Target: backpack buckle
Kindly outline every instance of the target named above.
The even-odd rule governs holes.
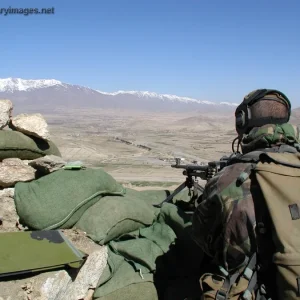
[[[253,274],[253,270],[249,269],[251,268],[246,267],[245,271],[244,271],[243,275],[249,282]]]
[[[226,292],[222,290],[218,290],[218,293],[217,291],[215,299],[218,300],[226,300],[227,298],[227,294]]]
[[[243,293],[242,298],[244,300],[251,300],[252,299],[252,295],[250,291],[248,290],[247,290]]]

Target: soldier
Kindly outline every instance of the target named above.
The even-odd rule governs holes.
[[[235,113],[238,148],[241,147],[242,153],[211,179],[207,183],[203,194],[200,198],[193,217],[193,238],[203,251],[211,258],[212,266],[210,274],[205,274],[201,277],[200,282],[202,293],[202,299],[252,299],[263,299],[269,297],[275,300],[278,293],[276,289],[274,266],[272,262],[272,255],[275,251],[271,231],[264,235],[265,231],[274,225],[259,222],[271,217],[267,213],[262,216],[262,211],[266,211],[262,191],[255,177],[250,174],[254,163],[258,161],[259,154],[263,152],[288,153],[297,153],[299,138],[299,132],[298,128],[288,123],[291,111],[291,104],[287,97],[279,91],[262,89],[254,91],[247,95],[242,103],[237,108]],[[253,272],[258,264],[256,253],[260,256],[260,272]],[[259,228],[261,224],[266,227]],[[296,299],[291,297],[286,299]]]

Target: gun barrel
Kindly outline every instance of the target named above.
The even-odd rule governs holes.
[[[193,170],[198,171],[196,170],[201,171],[205,171],[207,168],[207,164],[206,166],[204,165],[205,166],[190,164],[188,165],[171,165],[172,168],[176,168],[183,169],[190,171],[195,171]]]

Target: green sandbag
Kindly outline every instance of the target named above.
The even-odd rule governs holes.
[[[106,296],[133,284],[138,284],[142,282],[154,282],[154,274],[161,273],[166,261],[161,258],[169,253],[172,248],[174,252],[174,243],[176,240],[176,235],[172,228],[165,223],[165,217],[158,217],[151,226],[139,229],[128,234],[123,235],[121,239],[112,241],[108,243],[108,258],[107,265],[102,274],[94,295],[95,299]],[[184,212],[179,212],[175,207],[174,212],[178,212],[178,216],[174,222],[180,221],[178,225],[185,223],[180,220],[180,216],[184,216]],[[160,210],[164,211],[166,206],[175,206],[172,204],[164,204]],[[132,299],[139,299],[137,296]],[[179,264],[175,262],[175,267]],[[167,210],[172,212],[172,209]]]
[[[113,292],[112,293],[99,298],[95,298],[93,299],[100,300],[126,300],[139,299],[148,300],[158,300],[158,296],[156,288],[154,283],[152,282],[142,282],[138,283],[132,284],[131,285],[124,287]]]
[[[133,193],[138,197],[143,200],[152,205],[156,204],[160,204],[161,202],[167,198],[167,196],[172,192],[168,190],[142,190],[144,191],[129,190]]]
[[[188,214],[182,212],[182,210],[177,206],[170,203],[164,203],[162,207],[160,213],[158,217],[159,222],[163,222],[172,228],[172,229],[175,233],[177,237],[181,237],[185,232],[185,228],[191,227],[192,223],[191,218],[192,220],[192,216]]]
[[[75,226],[87,233],[90,238],[102,245],[125,234],[152,224],[155,217],[155,209],[151,204],[161,202],[162,197],[165,197],[166,193],[165,191],[147,191],[139,192],[132,189],[127,189],[125,196],[106,196],[87,210],[85,212]]]
[[[61,153],[57,147],[53,142],[30,136],[30,137],[20,132],[16,131],[4,130],[0,130],[0,161],[7,158],[19,158],[25,160],[30,160],[38,158],[47,155],[53,155],[61,157]]]
[[[15,193],[14,198],[17,212],[20,218],[20,222],[30,228],[41,230],[61,228],[71,228],[88,208],[94,204],[102,197],[106,195],[121,195],[125,193],[125,189],[111,176],[101,169],[87,169],[77,170],[59,170],[31,182],[18,182],[15,186]]]
[[[94,294],[95,299],[108,295],[127,286],[144,282],[154,282],[154,274],[157,267],[159,257],[161,257],[169,251],[169,247],[174,241],[176,237],[170,227],[164,224],[154,223],[153,225],[139,230],[131,234],[127,235],[126,240],[118,241],[111,241],[108,245],[108,258],[107,265],[101,276]]]

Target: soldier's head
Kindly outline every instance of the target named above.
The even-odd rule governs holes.
[[[236,123],[236,130],[240,138],[245,134],[249,133],[251,129],[255,127],[259,127],[268,124],[282,124],[288,122],[290,117],[291,109],[291,105],[289,99],[281,92],[277,90],[265,89],[258,89],[260,90],[255,90],[250,93],[246,95],[243,101],[237,108],[235,113]]]

